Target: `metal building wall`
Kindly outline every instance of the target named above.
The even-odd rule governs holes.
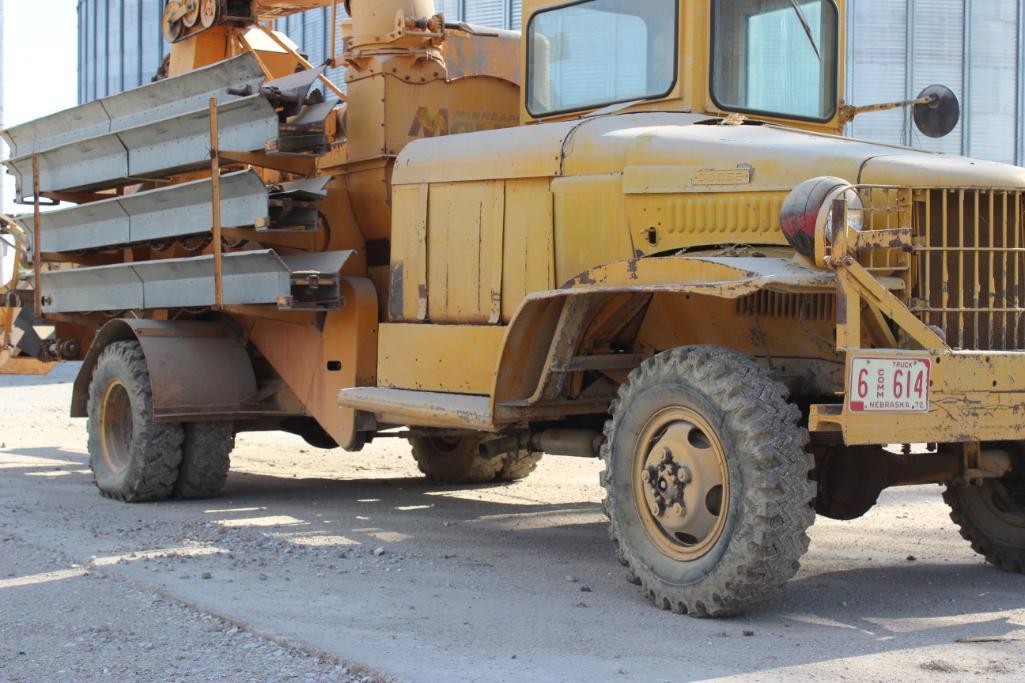
[[[957,93],[964,106],[963,124],[943,141],[928,140],[916,132],[902,111],[868,114],[858,118],[850,127],[851,135],[887,143],[907,143],[924,148],[1020,164],[1025,163],[1025,27],[1025,0],[849,0],[847,100],[858,105],[914,97],[921,89],[934,83],[945,83]],[[162,0],[79,0],[79,100],[84,102],[149,82],[166,52],[159,25]],[[436,5],[449,19],[516,29],[521,25],[522,0],[436,0]],[[323,62],[328,51],[330,14],[328,9],[318,9],[283,20],[278,26],[302,47],[314,64]],[[330,73],[335,82],[342,82],[341,69]]]
[[[1025,99],[1025,2],[1021,0],[849,0],[847,99],[855,104],[891,101],[914,97],[925,87],[939,82],[950,87],[960,98],[963,111],[962,122],[950,136],[941,140],[931,140],[918,133],[902,111],[867,114],[853,122],[849,132],[856,137],[1018,164],[1025,162],[1025,123],[1021,116]]]
[[[160,20],[163,4],[162,0],[78,0],[79,48],[78,101],[82,103],[149,83],[157,71],[168,50],[161,33]],[[330,32],[330,12],[326,7],[290,17],[278,23],[278,29],[287,33],[303,50],[314,64],[323,63],[329,50]],[[335,81],[341,83],[342,69],[328,72]]]

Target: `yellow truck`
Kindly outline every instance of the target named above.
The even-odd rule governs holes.
[[[7,359],[81,360],[70,415],[87,418],[91,464],[100,493],[127,502],[215,496],[225,481],[235,434],[243,431],[290,430],[318,447],[359,450],[378,437],[406,437],[425,476],[444,483],[508,481],[529,476],[542,454],[601,458],[611,537],[628,574],[658,607],[701,617],[735,615],[773,598],[798,569],[816,513],[844,520],[864,515],[886,487],[938,482],[963,534],[987,560],[1011,572],[1025,568],[1025,229],[1025,169],[852,140],[841,135],[851,117],[884,107],[908,107],[925,135],[944,136],[957,122],[959,105],[950,90],[935,86],[909,102],[857,107],[843,101],[845,3],[829,0],[524,0],[522,35],[446,21],[429,0],[348,0],[344,18],[333,0],[168,0],[163,19],[171,57],[155,83],[4,131],[20,197],[35,208],[8,231],[23,267],[10,268],[3,316]],[[272,25],[276,17],[329,6],[342,48],[314,66]],[[20,319],[22,331],[44,322],[54,330],[28,352],[9,335]],[[324,67],[343,65],[345,83],[330,82]]]

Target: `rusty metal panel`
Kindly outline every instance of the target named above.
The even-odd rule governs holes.
[[[427,276],[427,226],[429,185],[397,186],[393,193],[393,209],[391,269],[389,316],[392,321],[424,321],[427,316],[428,297]]]
[[[506,182],[504,257],[502,295],[502,319],[507,322],[511,319],[528,293],[553,289],[556,285],[554,278],[554,231],[553,200],[548,179],[528,179],[524,180],[511,180]]]
[[[1001,352],[947,351],[932,355],[930,409],[924,413],[857,413],[849,411],[846,404],[835,406],[817,406],[811,428],[816,431],[842,430],[847,445],[877,445],[881,441],[888,443],[952,443],[1018,441],[1025,439],[1025,423],[1021,419],[1021,407],[1025,402],[1025,354]],[[924,353],[893,350],[859,350],[856,355],[860,359],[875,357],[922,357]],[[850,395],[850,367],[853,354],[847,361],[847,395]]]
[[[500,315],[501,259],[505,202],[504,181],[482,182],[431,185],[428,212],[429,219],[428,262],[429,319],[436,322],[485,324],[498,321]]]
[[[244,342],[237,333],[224,324],[187,321],[161,321],[138,319],[115,319],[104,325],[94,339],[74,383],[71,405],[71,417],[86,417],[89,385],[99,356],[110,343],[121,341],[139,341],[145,356],[153,390],[153,407],[156,418],[176,420],[202,419],[204,415],[215,415],[220,419],[245,407],[255,398],[257,391],[254,371]],[[190,372],[181,372],[186,366]]]
[[[506,329],[498,326],[408,324],[384,324],[380,327],[378,365],[378,386],[407,389],[481,395],[490,393]]]
[[[950,347],[980,350],[1025,350],[1025,193],[1019,190],[983,189],[933,189],[915,191],[913,202],[915,216],[914,270],[911,310],[927,324],[943,330],[945,340]]]
[[[208,414],[229,414],[240,410],[256,396],[257,387],[254,371],[243,341],[229,335],[213,336],[172,336],[177,331],[170,325],[161,336],[146,334],[151,328],[140,330],[139,339],[142,346],[153,387],[153,410],[156,417],[180,417]]]

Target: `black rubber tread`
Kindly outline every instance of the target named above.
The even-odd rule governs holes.
[[[952,521],[958,526],[961,536],[970,543],[973,550],[984,557],[987,562],[1007,572],[1025,573],[1025,518],[1019,517],[1021,526],[1003,520],[990,507],[984,497],[993,495],[993,488],[1002,484],[995,481],[985,481],[982,486],[948,485],[943,494],[944,501],[948,504]]]
[[[516,481],[524,479],[535,471],[543,456],[542,453],[526,450],[522,450],[516,453],[503,456],[504,463],[497,476],[496,479],[502,481]]]
[[[87,415],[88,450],[95,483],[103,496],[126,502],[147,502],[167,499],[172,494],[182,457],[183,428],[178,423],[158,423],[153,420],[152,395],[146,360],[138,342],[113,342],[100,355],[90,384]],[[110,471],[106,466],[100,448],[99,404],[111,379],[117,379],[126,387],[132,411],[133,429],[130,450],[130,462],[124,473],[118,474]]]
[[[610,520],[610,534],[617,547],[617,554],[629,569],[628,579],[641,585],[649,598],[660,608],[697,617],[726,617],[744,613],[775,598],[799,569],[799,561],[809,547],[808,529],[813,525],[816,488],[809,476],[814,468],[807,430],[798,425],[801,415],[797,407],[788,402],[788,390],[748,356],[720,347],[699,346],[676,349],[654,357],[632,372],[613,403],[604,431],[602,483],[607,493],[604,508]],[[623,422],[635,401],[652,389],[679,393],[713,408],[717,415],[705,415],[726,447],[731,489],[730,516],[721,538],[706,557],[694,562],[674,562],[661,553],[647,538],[644,529],[625,516],[637,515],[631,482],[616,481],[613,458],[633,459],[633,443],[616,454],[613,450]],[[686,580],[671,581],[655,572],[655,561],[686,575]],[[630,495],[617,496],[616,488],[625,484]],[[707,560],[715,565],[696,566]]]
[[[174,497],[185,499],[202,499],[215,497],[223,490],[230,467],[230,455],[235,445],[235,433],[234,424],[230,422],[201,422],[184,424],[183,457],[174,491]]]
[[[505,463],[504,457],[485,459],[480,456],[478,448],[482,438],[476,434],[468,434],[447,439],[433,436],[414,436],[409,439],[414,457],[420,470],[429,480],[437,483],[454,484],[487,483],[495,481]]]

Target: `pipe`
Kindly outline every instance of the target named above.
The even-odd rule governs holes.
[[[604,439],[601,432],[586,430],[550,429],[532,435],[530,441],[534,450],[553,455],[590,458],[597,457]]]
[[[540,432],[507,436],[482,443],[479,448],[480,456],[486,460],[527,449],[551,455],[574,457],[594,458],[598,456],[604,439],[601,432],[590,430],[552,429]]]

